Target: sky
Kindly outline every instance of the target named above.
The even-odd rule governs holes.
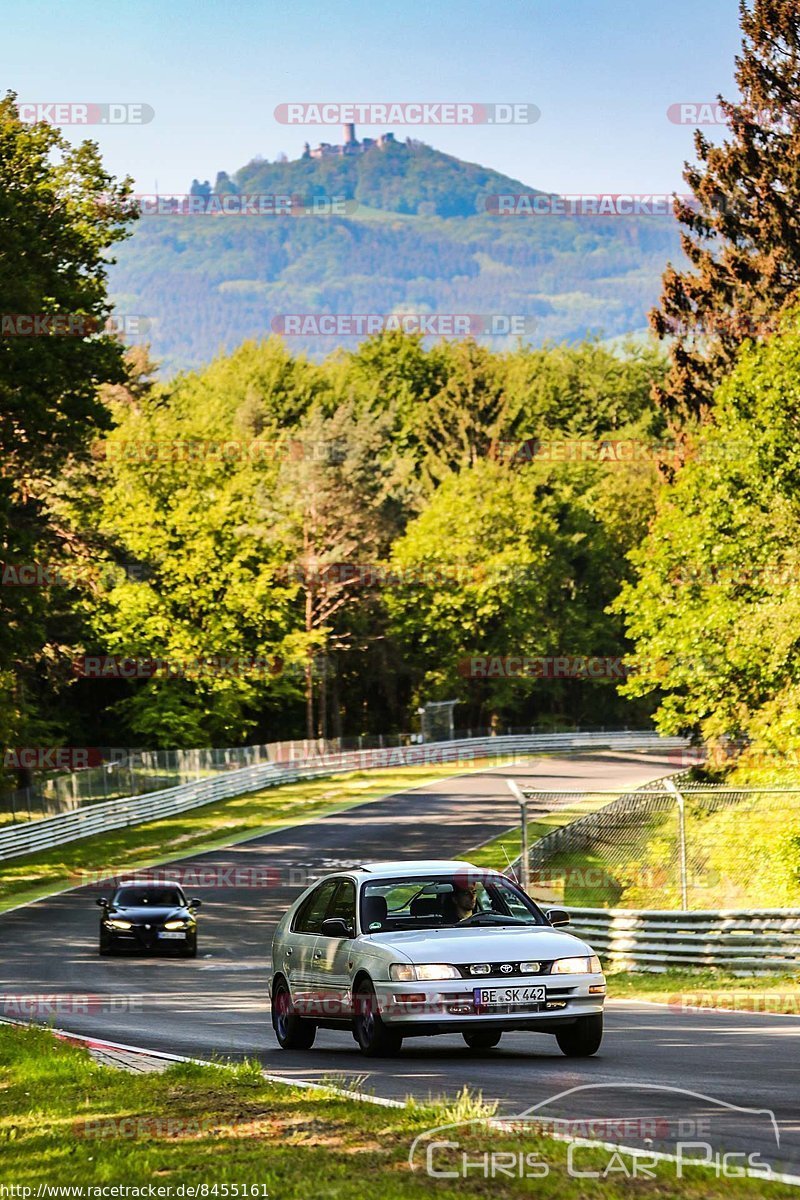
[[[668,120],[669,105],[734,96],[733,67],[740,40],[736,0],[675,0],[663,5],[632,0],[355,0],[103,0],[28,0],[13,6],[6,0],[2,13],[0,82],[26,103],[145,104],[155,112],[147,124],[64,126],[65,136],[77,142],[88,135],[98,141],[107,167],[117,176],[132,175],[138,192],[184,193],[194,177],[213,181],[218,170],[233,172],[256,156],[298,158],[304,142],[341,141],[339,127],[281,124],[274,116],[277,105],[300,102],[456,102],[534,104],[542,113],[535,123],[500,126],[358,126],[358,136],[374,136],[390,128],[399,139],[410,135],[458,157],[496,169],[536,188],[561,193],[665,193],[684,190],[681,175],[684,159],[693,158],[693,128]]]

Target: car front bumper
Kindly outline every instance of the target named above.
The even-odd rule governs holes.
[[[601,974],[582,975],[538,976],[507,978],[483,978],[474,981],[466,979],[419,983],[374,982],[381,1019],[387,1025],[407,1028],[409,1034],[431,1032],[461,1031],[479,1026],[506,1029],[554,1028],[572,1022],[579,1017],[603,1012],[605,998],[605,977]],[[545,994],[542,1000],[484,1006],[476,1002],[476,992],[493,988],[500,994],[509,987],[544,987]]]
[[[166,931],[161,927],[152,925],[148,928],[143,925],[135,926],[128,930],[101,929],[101,941],[110,948],[152,951],[170,947],[177,948],[192,944],[196,936],[195,930],[190,927],[181,931]]]

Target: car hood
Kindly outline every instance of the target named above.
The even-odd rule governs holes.
[[[446,963],[459,964],[486,961],[535,959],[546,960],[594,952],[577,936],[547,927],[518,927],[508,926],[499,928],[473,927],[454,929],[388,932],[369,935],[366,940],[375,945],[396,950],[415,963]]]
[[[173,918],[187,918],[191,915],[184,907],[170,907],[143,905],[124,907],[119,906],[108,910],[111,917],[135,921],[146,921],[159,922]]]

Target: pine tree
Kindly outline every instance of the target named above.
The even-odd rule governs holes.
[[[800,6],[797,0],[740,0],[743,49],[736,59],[735,77],[742,97],[738,104],[719,99],[730,133],[721,145],[713,145],[699,129],[694,138],[699,165],[686,165],[684,176],[695,200],[676,200],[675,213],[684,228],[681,242],[692,266],[680,271],[669,265],[664,275],[660,306],[650,312],[650,323],[660,338],[674,337],[670,350],[671,368],[665,384],[654,388],[655,397],[676,422],[705,417],[711,405],[714,386],[729,369],[740,343],[748,337],[762,339],[775,329],[780,312],[800,290]]]

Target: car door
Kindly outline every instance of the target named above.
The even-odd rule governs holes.
[[[356,928],[356,885],[352,879],[342,877],[332,898],[324,919],[338,918],[344,921],[354,937],[331,937],[319,932],[313,952],[312,969],[313,983],[321,1005],[321,1014],[334,1018],[342,1017],[349,1018],[352,1012],[350,984],[353,944]]]
[[[310,1014],[314,1008],[316,998],[313,965],[313,956],[316,940],[323,920],[338,884],[338,879],[328,879],[320,883],[300,906],[284,939],[282,965],[287,977],[294,1006],[298,1012]]]

